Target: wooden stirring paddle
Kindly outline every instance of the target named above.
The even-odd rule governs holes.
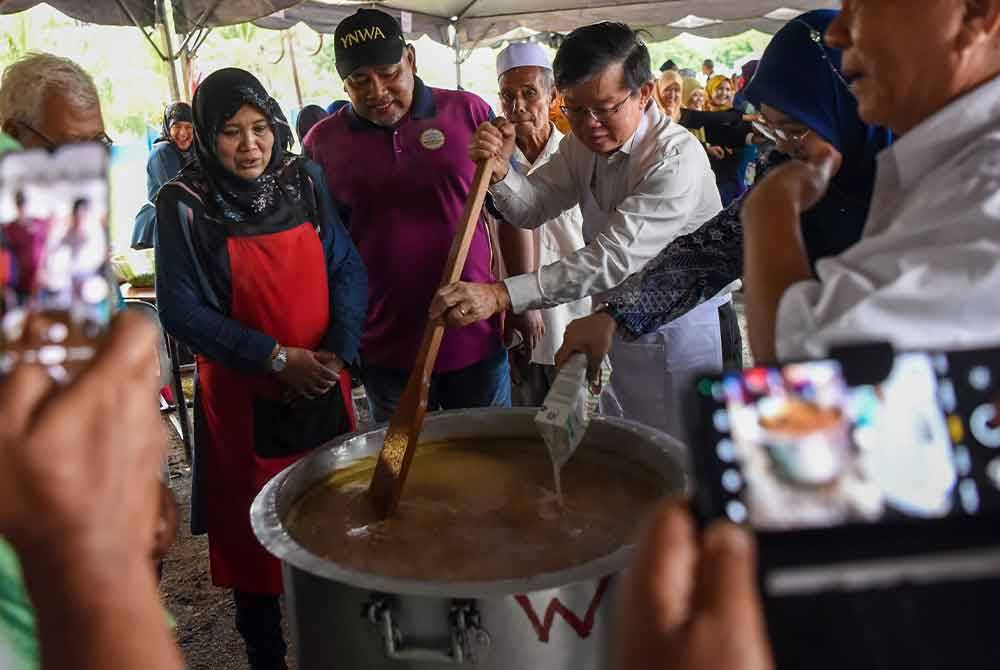
[[[395,513],[416,448],[427,407],[429,387],[444,332],[444,323],[428,320],[414,366],[398,405],[392,416],[369,489],[369,493],[379,520],[387,518]],[[453,241],[441,286],[445,287],[460,280],[485,199],[493,171],[491,162],[487,161],[478,165],[460,226]]]

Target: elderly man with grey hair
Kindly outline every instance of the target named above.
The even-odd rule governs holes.
[[[516,138],[512,164],[521,174],[530,175],[545,165],[558,150],[563,136],[549,119],[549,109],[556,92],[552,65],[543,49],[537,43],[512,43],[497,56],[497,68],[500,99],[504,115],[515,126]],[[509,326],[524,334],[524,344],[511,351],[512,400],[514,405],[529,406],[541,405],[555,377],[555,353],[560,347],[568,323],[591,313],[591,299],[585,298],[553,307],[509,316]],[[534,230],[524,230],[512,225],[500,225],[498,235],[507,271],[511,276],[534,272],[584,247],[583,216],[578,206],[574,206]]]
[[[72,60],[44,53],[33,53],[5,68],[0,86],[0,125],[3,131],[20,142],[26,148],[43,148],[52,149],[64,144],[86,141],[111,142],[106,133],[98,93],[92,77]]]

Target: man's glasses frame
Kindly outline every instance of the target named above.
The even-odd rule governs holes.
[[[26,122],[20,121],[16,121],[16,123],[32,133],[42,140],[48,150],[55,150],[59,145],[44,134]],[[104,131],[96,137],[85,139],[75,140],[75,142],[96,142],[101,144],[108,148],[113,146],[114,142]]]
[[[617,104],[609,108],[569,107],[564,105],[560,106],[560,110],[567,119],[579,121],[585,120],[588,116],[599,123],[605,123],[611,120],[624,106],[624,105],[637,94],[634,90],[623,100]]]
[[[791,133],[783,129],[774,126],[762,117],[751,122],[752,127],[759,133],[772,142],[784,142],[799,146],[812,131],[808,128],[799,133]]]

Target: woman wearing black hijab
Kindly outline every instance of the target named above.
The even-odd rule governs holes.
[[[160,137],[154,143],[147,164],[147,181],[148,201],[136,216],[131,245],[133,249],[145,249],[153,247],[155,236],[155,208],[152,204],[161,187],[168,181],[176,176],[193,157],[193,119],[191,106],[184,102],[174,102],[165,109]]]
[[[324,119],[329,115],[326,110],[317,105],[306,105],[299,113],[296,123],[296,133],[298,137],[300,145],[302,145],[304,138],[315,125]]]
[[[194,99],[195,159],[157,196],[157,290],[161,320],[167,331],[196,352],[198,375],[195,416],[196,449],[192,515],[192,532],[208,532],[212,578],[215,585],[235,590],[236,626],[246,642],[251,669],[285,668],[278,599],[282,589],[280,566],[256,541],[249,520],[250,504],[265,482],[313,448],[352,428],[348,366],[355,363],[367,302],[367,276],[352,242],[340,223],[320,167],[288,151],[292,132],[277,104],[249,72],[230,68],[213,73],[200,86]]]

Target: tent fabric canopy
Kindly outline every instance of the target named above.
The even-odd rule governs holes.
[[[374,2],[358,2],[354,0],[309,0],[300,5],[256,22],[261,27],[287,28],[301,21],[319,32],[331,33],[339,21],[360,7],[378,7],[398,17],[405,11],[413,13],[411,36],[426,34],[439,42],[448,43],[447,28],[453,21],[462,45],[468,47],[499,38],[519,28],[526,28],[543,32],[568,32],[580,26],[601,21],[620,21],[649,32],[652,41],[667,40],[683,33],[713,38],[731,36],[753,29],[773,34],[792,17],[812,9],[839,7],[839,0],[629,0],[615,2],[611,0],[389,0]]]
[[[334,33],[337,25],[345,18],[359,9],[359,3],[330,4],[313,0],[307,0],[293,7],[279,11],[270,16],[255,20],[254,24],[265,29],[282,30],[290,28],[299,23],[304,23],[316,32],[330,34]],[[445,45],[448,41],[448,27],[450,23],[449,19],[411,11],[412,27],[407,33],[407,39],[417,39],[425,34]],[[401,20],[402,11],[382,4],[381,9],[394,16],[397,20]]]
[[[39,4],[46,4],[79,21],[101,25],[151,27],[157,22],[156,0],[45,0],[0,0],[0,14],[13,14],[27,10]],[[191,29],[239,24],[264,16],[298,4],[302,0],[169,0],[173,9],[174,19],[179,32],[186,32]]]

